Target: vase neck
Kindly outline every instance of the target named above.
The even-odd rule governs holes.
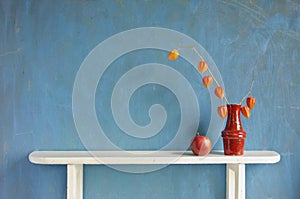
[[[230,129],[243,130],[242,124],[241,122],[240,113],[241,105],[239,104],[229,104],[227,105],[228,113],[226,127],[226,129]]]

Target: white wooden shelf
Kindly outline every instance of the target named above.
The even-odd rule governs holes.
[[[50,165],[67,165],[67,199],[81,199],[83,195],[83,165],[87,164],[94,165],[150,165],[161,164],[159,165],[170,164],[226,164],[226,199],[245,199],[245,164],[272,164],[280,161],[280,156],[277,152],[271,151],[245,151],[244,156],[225,156],[222,151],[213,151],[207,156],[194,156],[191,151],[34,151],[29,155],[29,159],[32,163]]]

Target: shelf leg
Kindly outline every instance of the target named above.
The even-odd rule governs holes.
[[[83,165],[81,164],[77,164],[79,165],[67,165],[67,199],[82,199],[83,197]]]
[[[227,164],[226,167],[226,199],[245,199],[245,164]]]

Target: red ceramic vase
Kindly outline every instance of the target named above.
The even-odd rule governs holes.
[[[226,126],[222,133],[224,149],[224,154],[227,155],[234,155],[238,156],[244,154],[244,141],[246,137],[246,132],[243,130],[240,115],[241,104],[229,104],[227,105],[228,113]]]

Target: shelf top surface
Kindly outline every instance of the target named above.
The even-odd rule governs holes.
[[[228,156],[223,154],[223,151],[213,151],[209,154],[205,156],[196,156],[190,151],[34,151],[29,155],[29,159],[32,163],[39,164],[57,165],[64,164],[62,165],[72,164],[81,164],[104,165],[140,165],[169,164],[240,164],[238,163],[247,164],[272,164],[280,161],[280,155],[274,151],[245,151],[244,156]]]

